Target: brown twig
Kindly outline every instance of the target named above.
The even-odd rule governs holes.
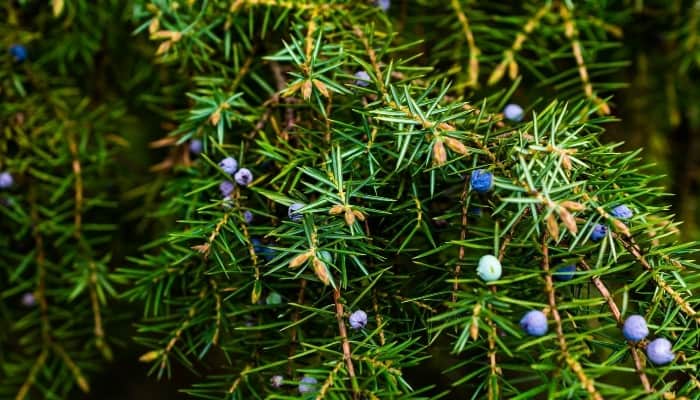
[[[222,320],[222,298],[219,292],[218,287],[216,280],[210,278],[210,284],[212,288],[215,299],[216,307],[216,312],[215,331],[212,337],[212,342],[214,345],[218,345],[220,335]]]
[[[23,383],[18,392],[14,400],[24,400],[28,394],[29,390],[34,383],[36,379],[38,373],[41,368],[45,363],[48,356],[48,351],[45,349],[43,349],[37,358],[30,371],[26,379]]]
[[[298,329],[297,323],[299,319],[299,309],[296,307],[292,315],[292,323],[294,326],[290,333],[290,346],[288,360],[288,375],[292,375],[293,370],[292,365],[293,356],[295,355],[298,341]],[[297,304],[303,305],[304,301],[305,290],[307,283],[306,279],[301,279],[300,286],[297,298]]]
[[[379,338],[379,342],[381,346],[384,346],[386,342],[384,332],[382,327],[383,321],[381,316],[377,299],[376,290],[373,290],[372,293],[373,308],[376,322],[377,323]]]
[[[499,385],[494,386],[493,383],[497,376],[500,375],[500,369],[497,365],[496,350],[495,337],[497,334],[497,327],[490,317],[486,319],[489,328],[488,337],[488,354],[490,369],[490,374],[488,394],[489,400],[497,399],[500,398],[499,393]],[[491,306],[489,303],[489,309],[491,310]],[[492,290],[494,287],[492,284]]]
[[[229,90],[232,94],[237,89],[244,76],[248,73],[253,62],[255,58],[255,48],[252,52],[246,59],[244,63],[239,70],[234,79]]]
[[[546,15],[550,7],[550,3],[548,1],[544,6],[537,11],[525,24],[522,31],[517,34],[513,43],[510,48],[503,51],[503,59],[493,71],[487,83],[490,85],[497,83],[505,74],[506,68],[510,68],[509,74],[512,80],[517,76],[518,68],[517,64],[515,61],[515,55],[521,48],[530,33],[539,25],[539,21]]]
[[[386,293],[379,294],[383,297],[391,297],[402,302],[407,302],[413,304],[418,307],[429,311],[435,314],[438,310],[431,306],[426,303],[418,301],[414,299],[408,298],[399,294],[390,295]]]
[[[592,282],[606,301],[613,316],[619,327],[623,324],[621,313],[608,289],[599,276],[595,275],[590,278]],[[653,392],[650,382],[644,371],[642,362],[637,351],[636,347],[633,343],[628,341],[628,347],[634,363],[635,369],[646,392]],[[592,270],[590,266],[584,260],[580,260],[579,265],[584,269],[588,271]]]
[[[74,217],[74,236],[80,239],[81,233],[83,198],[83,183],[80,160],[79,159],[77,145],[75,139],[72,134],[68,135],[68,144],[72,159],[72,167],[75,179],[75,194]]]
[[[468,19],[463,10],[459,0],[452,0],[451,4],[458,18],[465,36],[469,50],[469,56],[468,77],[467,86],[477,86],[478,84],[479,67],[478,58],[480,51],[475,42],[473,33],[470,28]]]
[[[37,284],[36,295],[40,310],[42,330],[42,336],[45,346],[51,341],[50,333],[51,329],[48,314],[48,303],[46,297],[46,277],[45,254],[44,241],[40,231],[40,227],[41,223],[36,202],[36,191],[32,185],[29,196],[31,206],[30,211],[30,215],[33,228],[32,233],[35,243],[36,255],[35,259],[37,266]]]
[[[230,217],[230,212],[226,211],[223,216],[219,221],[210,235],[206,243],[199,245],[192,246],[191,248],[198,251],[203,254],[204,258],[207,259],[211,249],[211,246],[220,233],[224,225],[228,222],[228,218]]]
[[[555,292],[552,277],[550,270],[549,257],[549,251],[547,243],[547,235],[545,234],[542,241],[542,267],[545,274],[545,290],[548,296],[549,307],[556,325],[556,333],[561,351],[561,355],[565,360],[570,369],[575,373],[584,389],[588,392],[590,397],[596,400],[602,400],[603,398],[595,387],[593,380],[588,377],[579,362],[569,354],[567,343],[564,335],[562,322],[557,308]]]
[[[377,59],[376,52],[370,44],[368,39],[362,30],[358,26],[354,26],[354,31],[355,35],[359,38],[365,48],[365,50],[367,53],[375,75],[377,79],[378,88],[381,93],[385,93],[384,81],[382,72],[379,63]]]
[[[196,302],[188,308],[185,319],[181,323],[177,330],[176,330],[164,349],[159,352],[159,355],[161,359],[160,368],[161,371],[165,369],[169,353],[170,353],[182,336],[183,332],[190,326],[192,319],[196,316],[197,308],[200,302]],[[199,294],[199,300],[204,299],[209,288],[205,287]],[[145,360],[144,355],[141,360]]]
[[[460,241],[465,241],[468,227],[467,222],[467,196],[469,185],[467,180],[465,179],[463,191],[460,197],[461,209],[461,220]],[[458,281],[461,270],[461,264],[464,258],[465,252],[464,245],[459,245],[458,261],[455,267],[453,288],[451,300],[454,304],[457,300],[457,294],[459,287],[459,283]]]
[[[502,262],[505,255],[505,251],[509,243],[512,241],[516,228],[526,215],[530,214],[530,209],[528,208],[521,214],[516,221],[512,226],[510,230],[502,242],[497,256],[499,261]]]
[[[280,65],[273,60],[270,64],[270,69],[272,70],[274,79],[275,79],[277,92],[274,96],[274,102],[278,103],[280,99],[285,103],[285,117],[286,121],[285,126],[280,132],[280,139],[287,141],[289,140],[288,131],[294,127],[295,123],[295,116],[294,109],[289,105],[293,104],[293,98],[283,96],[282,93],[287,87],[287,83],[285,79]]]
[[[338,373],[343,364],[342,362],[337,362],[335,366],[331,371],[321,387],[315,399],[318,400],[322,400],[325,396],[330,388],[333,386],[334,378]]]
[[[246,365],[246,366],[236,379],[234,381],[230,387],[229,386],[228,393],[230,394],[235,392],[240,384],[242,380],[250,369],[251,367],[250,365]]]
[[[93,313],[94,327],[94,332],[96,339],[96,346],[107,360],[111,360],[112,356],[111,351],[104,338],[105,337],[101,314],[99,298],[97,294],[98,280],[97,268],[94,262],[90,261],[88,265],[90,270],[89,281],[89,294]]]
[[[497,327],[491,318],[485,317],[485,319],[489,328],[487,340],[489,349],[488,354],[491,378],[500,374],[500,369],[497,364],[496,351],[496,342],[495,338],[498,333],[497,331]],[[523,218],[528,212],[524,211],[520,216],[516,222],[512,226],[502,243],[498,253],[498,259],[501,263],[505,255],[505,250],[512,239],[516,228]],[[489,383],[488,396],[489,400],[499,398],[498,386],[492,386],[493,379],[489,379]],[[497,289],[496,285],[489,285],[489,288],[494,295],[497,293]],[[474,316],[478,316],[479,311],[476,307],[474,311]],[[489,311],[492,312],[492,305],[488,304]],[[472,337],[477,336],[478,332],[476,334],[472,333]]]
[[[262,275],[260,270],[258,258],[250,235],[248,229],[247,223],[245,223],[240,199],[241,192],[239,187],[236,187],[232,196],[234,208],[238,213],[241,221],[241,230],[245,239],[249,254],[250,255],[254,270],[254,275],[256,283],[260,280]],[[255,291],[253,297],[252,295],[251,301],[254,305],[258,300],[255,296]]]
[[[83,375],[79,366],[75,363],[62,346],[56,343],[52,343],[52,347],[58,356],[61,357],[73,376],[78,386],[84,393],[88,393],[90,389],[87,379]]]
[[[29,195],[30,207],[30,216],[33,228],[32,235],[34,239],[36,252],[35,261],[37,265],[37,281],[36,298],[39,305],[41,325],[42,345],[42,349],[27,377],[20,388],[15,398],[17,400],[24,400],[35,381],[38,373],[47,360],[49,347],[51,343],[51,328],[48,316],[48,303],[46,299],[46,278],[45,255],[44,242],[40,230],[40,218],[37,204],[36,203],[36,186],[30,185]]]
[[[379,305],[377,299],[377,293],[376,289],[372,289],[372,296],[373,308],[376,322],[381,346],[384,346],[386,342],[384,333],[382,325],[383,324],[381,315],[379,309]],[[371,245],[372,238],[369,225],[369,220],[366,218],[364,221],[364,228],[367,239]],[[374,261],[372,257],[368,257],[368,261],[370,270],[374,270]]]
[[[336,309],[336,316],[344,359],[347,367],[348,374],[351,378],[353,389],[353,396],[356,400],[360,392],[357,384],[354,366],[352,361],[350,344],[348,339],[344,316],[343,305],[340,300],[341,295],[339,289],[335,289],[333,295],[334,302]]]
[[[700,324],[700,316],[686,300],[661,277],[648,262],[641,250],[631,237],[625,237],[619,234],[613,233],[613,237],[619,241],[623,246],[642,266],[646,270],[651,274],[657,285],[669,295],[685,314],[694,319]]]
[[[594,94],[592,84],[591,84],[587,68],[584,61],[582,48],[578,36],[576,25],[567,6],[562,2],[559,6],[564,25],[565,32],[565,36],[570,40],[573,54],[577,64],[579,74],[586,97],[592,101],[596,106],[599,112],[606,115],[610,113],[610,107],[600,98]]]

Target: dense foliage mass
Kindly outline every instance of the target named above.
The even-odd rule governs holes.
[[[692,259],[697,246],[681,241],[657,176],[640,162],[639,151],[626,152],[600,138],[606,123],[611,123],[618,74],[626,64],[616,42],[645,6],[557,1],[497,2],[452,1],[137,0],[123,1],[52,0],[7,2],[0,27],[7,53],[1,63],[0,234],[0,398],[72,398],[78,390],[90,392],[90,377],[110,363],[115,350],[138,345],[152,375],[165,379],[180,365],[198,374],[194,384],[182,390],[189,397],[211,399],[366,399],[509,398],[678,399],[699,397],[698,267]],[[697,34],[697,10],[674,27],[678,44]],[[697,70],[694,44],[676,58],[680,71]],[[421,379],[441,353],[448,361],[439,365],[440,381]],[[145,174],[146,138],[161,159]],[[690,8],[680,4],[648,9],[675,16]],[[119,328],[138,317],[135,338]]]

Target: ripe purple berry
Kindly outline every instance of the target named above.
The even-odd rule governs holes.
[[[522,122],[524,115],[524,111],[522,107],[516,104],[508,104],[504,109],[503,113],[505,118],[511,121],[516,122]]]
[[[560,268],[552,274],[555,279],[561,281],[568,281],[572,279],[576,270],[576,266],[577,265],[574,264],[570,265],[564,266]]]
[[[654,364],[659,365],[664,365],[670,363],[675,357],[675,356],[671,349],[673,345],[667,339],[663,338],[657,338],[650,342],[647,346],[646,350],[647,356]]]
[[[376,0],[376,4],[382,11],[387,12],[389,9],[391,5],[391,1],[389,0]]]
[[[252,182],[253,180],[253,175],[251,171],[246,168],[242,168],[236,172],[234,177],[236,182],[240,185],[242,186],[246,186]]]
[[[235,158],[231,157],[227,157],[222,160],[219,163],[220,168],[225,172],[230,175],[234,174],[238,168],[238,164]]]
[[[632,315],[626,319],[623,325],[622,332],[623,330],[623,336],[628,340],[633,342],[637,342],[643,340],[649,333],[646,321],[641,315]]]
[[[299,222],[303,219],[303,215],[297,211],[305,206],[303,205],[305,204],[298,203],[294,203],[288,207],[288,216],[291,220],[295,222]]]
[[[486,193],[490,191],[493,187],[493,174],[482,169],[472,171],[470,181],[471,188],[478,193]]]
[[[32,307],[36,305],[36,299],[32,292],[27,292],[25,293],[24,293],[21,299],[21,302],[23,306],[28,307]]]
[[[27,52],[26,48],[22,45],[18,44],[14,44],[9,47],[9,52],[12,57],[13,57],[14,61],[21,63],[27,59]]]
[[[367,324],[367,314],[362,310],[358,310],[350,314],[349,321],[351,328],[356,329],[363,329]]]
[[[251,224],[253,220],[254,217],[252,212],[248,210],[245,210],[243,213],[243,218],[246,224]]]
[[[274,375],[270,380],[270,385],[275,388],[278,388],[282,386],[283,385],[284,377],[280,375]]]
[[[529,335],[534,336],[543,336],[548,331],[547,319],[545,315],[542,311],[536,310],[532,310],[527,312],[520,321],[520,325],[523,330]]]
[[[611,210],[611,214],[615,217],[619,219],[628,219],[632,217],[633,216],[633,212],[628,206],[624,205],[618,205]]]
[[[230,196],[233,191],[235,187],[234,183],[229,181],[224,181],[219,185],[219,189],[222,195],[222,196],[226,197]]]
[[[355,81],[355,85],[363,87],[366,87],[370,85],[371,79],[366,71],[362,70],[358,71],[354,74],[354,75],[356,79]]]
[[[189,144],[189,151],[193,154],[197,155],[201,153],[203,149],[203,142],[199,139],[192,139]]]
[[[314,378],[309,376],[304,376],[301,380],[299,384],[298,389],[299,393],[303,394],[315,392],[318,381]]]
[[[9,172],[4,172],[0,173],[0,189],[5,189],[9,188],[13,185],[14,181],[13,177],[12,176]]]
[[[599,242],[601,240],[607,235],[608,230],[607,226],[606,226],[602,224],[596,224],[593,229],[590,236],[591,241],[595,242]]]

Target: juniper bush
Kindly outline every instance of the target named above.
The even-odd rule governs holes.
[[[696,243],[683,241],[695,231],[693,206],[676,208],[686,225],[674,219],[668,203],[682,204],[692,192],[693,146],[679,149],[665,141],[670,130],[698,131],[693,111],[699,50],[692,10],[680,2],[671,6],[616,2],[359,1],[274,1],[246,0],[93,2],[74,0],[39,7],[32,1],[8,2],[1,27],[8,51],[1,65],[0,154],[0,181],[0,325],[12,334],[0,335],[0,398],[100,398],[110,391],[97,376],[134,362],[133,350],[148,368],[122,368],[130,382],[141,382],[146,369],[157,388],[175,384],[186,397],[204,399],[310,398],[348,400],[367,399],[478,398],[694,398],[698,342]],[[648,342],[650,335],[621,316],[642,309],[657,339]],[[624,150],[647,143],[653,159],[673,160],[652,170],[639,159],[650,153]],[[621,147],[613,133],[644,134]],[[671,199],[660,187],[680,187],[684,196]],[[24,307],[22,293],[33,293],[36,306]],[[664,46],[654,46],[647,31],[660,35]],[[180,378],[183,368],[193,371],[186,384]]]

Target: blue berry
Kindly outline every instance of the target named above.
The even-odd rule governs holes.
[[[500,262],[495,256],[491,255],[485,255],[480,258],[477,269],[477,273],[479,277],[483,280],[487,282],[496,281],[501,277],[502,273],[502,267]]]
[[[648,344],[646,349],[647,357],[655,364],[660,365],[664,365],[669,363],[674,360],[675,356],[671,349],[673,345],[667,339],[663,338],[657,338],[652,341]]]
[[[201,153],[203,149],[203,142],[199,139],[192,139],[189,144],[189,151],[193,154],[197,155]]]
[[[227,157],[225,158],[219,162],[219,165],[223,171],[230,175],[234,174],[237,170],[238,168],[238,164],[235,158],[231,157]]]
[[[284,381],[284,377],[281,375],[274,375],[270,380],[270,385],[275,388],[278,388],[282,386]]]
[[[274,258],[276,254],[275,250],[265,245],[257,238],[252,238],[251,241],[253,248],[255,252],[258,256],[262,256],[264,258],[268,261]]]
[[[534,336],[543,336],[548,331],[547,319],[545,315],[542,311],[536,310],[531,310],[524,315],[520,321],[520,325],[523,330],[529,335]]]
[[[482,169],[472,171],[470,181],[470,185],[473,190],[479,193],[486,193],[490,191],[493,187],[493,174]]]
[[[591,241],[595,242],[599,242],[601,240],[605,237],[606,237],[608,230],[607,226],[606,226],[602,224],[596,224],[593,229],[590,236]]]
[[[288,207],[288,216],[292,221],[296,222],[300,222],[303,218],[302,212],[301,214],[297,211],[304,207],[304,204],[298,203],[294,203]]]
[[[623,336],[628,340],[633,342],[637,342],[643,340],[649,333],[648,326],[643,316],[637,315],[632,315],[626,319],[623,325],[622,332],[623,330]]]
[[[563,266],[553,273],[553,275],[556,280],[563,281],[568,281],[572,279],[576,270],[576,266],[577,265],[573,264],[571,265]]]
[[[257,253],[261,253],[263,251],[264,247],[263,243],[257,238],[252,238],[251,241],[252,244],[255,252]]]
[[[235,186],[233,182],[227,181],[222,181],[220,185],[219,184],[219,189],[223,197],[229,197],[234,190]]]
[[[9,47],[9,52],[16,62],[20,62],[20,63],[26,60],[28,55],[26,48],[22,45],[16,44],[14,44]]]
[[[482,209],[479,207],[471,207],[469,210],[469,215],[471,215],[475,217],[480,217],[482,214]]]
[[[367,324],[367,315],[365,311],[361,310],[357,310],[350,315],[349,321],[351,328],[356,329],[363,329]]]
[[[633,215],[633,211],[626,205],[618,205],[612,209],[611,214],[615,217],[619,219],[628,219],[632,217]]]
[[[376,6],[380,8],[382,11],[387,12],[389,9],[391,5],[391,1],[389,0],[376,0]]]
[[[315,392],[317,389],[317,381],[315,378],[308,376],[304,376],[301,380],[298,387],[298,391],[302,394],[311,393]]]
[[[246,224],[251,224],[252,222],[254,217],[252,212],[248,210],[245,210],[243,213],[243,217]]]
[[[0,189],[5,189],[9,188],[13,185],[14,181],[13,177],[12,176],[9,172],[4,172],[0,173]]]
[[[354,75],[356,79],[355,81],[355,85],[363,87],[366,87],[370,85],[371,79],[367,72],[363,70],[359,70],[361,71],[357,71]]]
[[[21,299],[21,302],[23,306],[28,307],[32,307],[36,305],[36,299],[32,292],[27,292],[25,293],[24,293]]]
[[[503,111],[504,117],[509,120],[515,122],[521,122],[524,117],[524,111],[522,107],[516,104],[507,104]]]
[[[282,303],[282,298],[280,294],[276,292],[272,292],[266,297],[265,301],[267,305],[278,305]]]
[[[240,185],[242,186],[246,186],[252,182],[253,180],[253,175],[251,171],[246,168],[242,168],[236,172],[234,177],[236,182]]]

